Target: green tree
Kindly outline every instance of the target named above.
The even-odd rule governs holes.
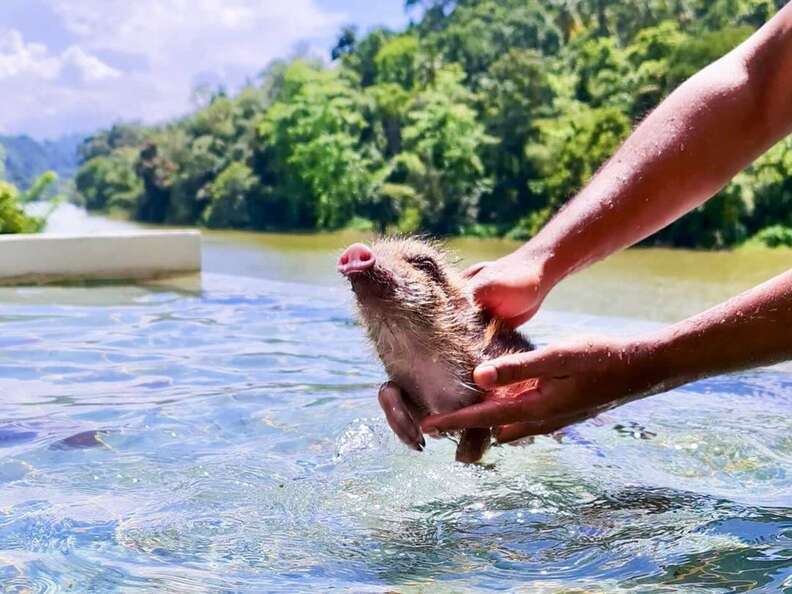
[[[232,162],[207,186],[206,191],[208,199],[208,205],[202,216],[204,223],[209,227],[235,227],[240,228],[248,227],[251,223],[249,202],[254,196],[258,180],[253,171],[246,164],[239,162]]]
[[[417,36],[408,34],[392,38],[383,44],[379,49],[374,58],[374,63],[376,70],[376,83],[392,83],[397,84],[406,89],[410,89],[415,85],[419,66],[419,42]]]
[[[203,87],[195,113],[152,128],[120,123],[85,140],[76,184],[89,208],[123,208],[134,218],[149,222],[278,229],[331,229],[348,226],[421,232],[531,235],[586,182],[638,121],[681,82],[734,47],[783,4],[783,0],[649,0],[640,3],[611,0],[406,0],[405,7],[413,21],[402,32],[378,28],[364,34],[349,26],[342,29],[332,53],[334,68],[303,59],[272,61],[255,81],[233,97],[224,89]],[[766,228],[790,225],[792,167],[789,144],[777,147],[744,172],[712,200],[648,241],[690,247],[729,247]],[[18,146],[33,146],[31,139],[19,139]]]
[[[268,171],[264,179],[276,179],[271,199],[280,204],[273,214],[284,218],[279,223],[294,227],[337,228],[350,221],[357,203],[365,198],[371,190],[372,178],[371,172],[379,155],[362,141],[368,125],[363,113],[370,110],[365,96],[354,89],[334,71],[318,69],[302,61],[296,61],[287,69],[280,97],[270,108],[259,127],[260,140],[264,145]]]
[[[745,223],[748,209],[740,183],[735,180],[714,197],[648,239],[644,243],[656,245],[671,245],[679,247],[720,249],[734,245],[745,240],[747,236]]]
[[[698,21],[701,27],[711,30],[723,29],[732,26],[748,26],[752,28],[758,28],[763,24],[779,9],[785,4],[785,0],[714,0],[707,2],[701,2],[698,11]]]
[[[686,38],[684,42],[678,45],[676,50],[670,58],[670,68],[667,81],[667,87],[669,91],[677,86],[704,67],[727,53],[749,36],[752,31],[751,27],[727,27],[719,30],[701,32]]]
[[[522,218],[511,234],[515,238],[523,239],[533,236],[561,206],[579,190],[611,155],[631,130],[629,118],[620,110],[612,107],[593,108],[583,103],[572,101],[565,105],[561,115],[537,122],[540,135],[538,142],[526,147],[526,157],[534,163],[539,175],[528,183],[534,192],[544,197],[543,205]]]
[[[124,147],[111,152],[108,156],[98,156],[92,158],[82,165],[75,179],[76,187],[85,199],[85,206],[90,209],[102,210],[109,208],[134,209],[143,189],[143,185],[135,170],[138,152],[135,148]]]
[[[335,61],[344,57],[347,56],[353,55],[356,49],[358,38],[358,28],[354,25],[345,25],[342,29],[337,40],[336,44],[331,51],[331,59]]]
[[[792,248],[792,228],[781,225],[773,225],[765,228],[754,235],[750,240],[750,244],[759,245],[772,248],[783,247]]]
[[[700,4],[706,4],[706,0],[650,0],[639,2],[620,2],[609,0],[582,0],[574,3],[564,3],[560,10],[571,10],[574,14],[574,20],[599,37],[611,37],[621,45],[629,43],[639,31],[653,27],[665,20],[672,20],[687,28],[695,23]]]
[[[113,125],[110,129],[98,133],[88,137],[82,142],[78,148],[78,152],[83,162],[87,162],[96,157],[107,156],[111,154],[114,150],[125,147],[133,147],[138,145],[142,142],[143,130],[139,125],[133,124],[118,123]]]
[[[34,233],[40,231],[44,223],[43,219],[26,215],[20,203],[18,190],[12,185],[6,182],[0,181],[0,234],[29,233]]]
[[[366,87],[375,83],[377,79],[376,57],[380,50],[395,34],[383,28],[376,28],[361,40],[350,39],[348,30],[344,29],[336,47],[345,47],[345,51],[337,52],[346,73],[351,73],[361,86]]]
[[[431,53],[441,56],[445,62],[460,63],[471,79],[475,79],[504,54],[513,49],[533,49],[548,55],[557,53],[561,46],[563,36],[554,18],[554,8],[545,3],[520,0],[483,0],[474,2],[458,2],[454,7],[449,3],[435,4],[434,10],[428,10],[418,27],[424,34],[427,46],[431,47]]]
[[[593,107],[614,106],[624,112],[628,111],[631,103],[630,90],[628,84],[631,67],[627,59],[627,53],[619,44],[617,39],[610,37],[582,36],[574,41],[565,51],[566,58],[569,64],[568,68],[576,74],[575,99]]]
[[[626,59],[628,64],[627,89],[630,99],[629,113],[634,120],[639,119],[656,106],[672,88],[669,78],[672,58],[676,55],[680,47],[687,42],[687,35],[682,32],[678,23],[674,21],[665,21],[657,25],[641,30],[626,49]]]
[[[751,213],[746,223],[749,232],[754,233],[766,227],[779,224],[792,228],[792,138],[786,138],[766,153],[747,169],[742,186],[746,202],[752,205]]]
[[[401,152],[402,130],[406,122],[407,108],[411,101],[413,94],[396,83],[381,83],[367,88],[365,91],[369,99],[372,111],[369,117],[371,128],[371,137],[380,152],[388,159]]]
[[[484,146],[495,141],[486,134],[472,107],[474,96],[462,85],[463,73],[458,67],[446,67],[439,71],[434,85],[416,96],[408,111],[408,124],[403,131],[403,152],[397,156],[394,174],[397,181],[404,181],[414,191],[415,207],[419,210],[421,228],[440,234],[457,233],[466,225],[475,222],[479,198],[490,187],[481,157]]]
[[[143,191],[139,195],[134,206],[134,214],[136,219],[146,222],[159,223],[164,222],[172,208],[172,199],[178,169],[176,164],[166,156],[160,154],[160,147],[156,141],[150,140],[140,149],[135,166],[135,170],[141,182]],[[193,218],[192,206],[195,200],[195,194],[191,191],[187,200],[190,206],[186,206],[189,215],[180,220],[175,216],[176,222],[192,222]]]
[[[492,64],[485,75],[480,78],[478,98],[481,112],[481,121],[486,125],[487,133],[500,142],[486,144],[483,149],[485,169],[494,177],[493,190],[482,196],[479,220],[486,223],[492,223],[502,227],[513,225],[516,213],[522,213],[541,205],[542,200],[529,189],[528,181],[538,174],[533,162],[525,157],[525,147],[537,141],[539,134],[535,121],[554,115],[557,91],[551,81],[551,61],[535,50],[511,49]]]

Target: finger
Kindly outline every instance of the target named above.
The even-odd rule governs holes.
[[[425,441],[420,431],[418,424],[411,415],[403,397],[401,389],[391,382],[387,382],[381,386],[378,397],[380,405],[384,412],[389,426],[401,441],[413,449],[421,452],[425,446]]]
[[[479,262],[468,267],[462,272],[462,276],[467,279],[471,278],[477,274],[486,266],[491,263],[487,262]]]
[[[535,316],[538,311],[539,307],[538,305],[530,309],[517,316],[512,317],[505,320],[504,321],[505,324],[512,328],[517,328],[528,321]]]
[[[499,306],[502,298],[496,286],[488,282],[483,273],[481,276],[474,277],[469,281],[474,301],[481,308],[494,314]]]
[[[532,391],[517,398],[506,400],[492,400],[466,407],[454,412],[430,416],[421,422],[421,429],[428,434],[471,428],[485,428],[514,423],[536,415],[539,411],[541,404],[541,395],[539,391]]]
[[[507,443],[531,436],[550,434],[574,423],[584,419],[585,415],[577,414],[534,422],[534,421],[519,422],[496,428],[493,433],[495,438],[498,443]]]
[[[498,443],[507,443],[528,437],[543,434],[543,424],[532,422],[515,423],[501,427],[495,430],[494,434],[495,438]]]
[[[569,374],[571,365],[571,358],[567,353],[559,352],[549,349],[508,355],[491,360],[481,364],[474,369],[473,376],[474,381],[481,389],[488,390],[496,386],[502,386],[517,382],[549,375],[555,377],[562,377]]]
[[[545,429],[549,424],[538,422],[520,422],[504,426],[499,428],[494,431],[494,437],[498,443],[508,443],[531,436],[542,435],[549,431]]]

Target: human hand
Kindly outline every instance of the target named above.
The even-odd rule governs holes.
[[[468,280],[468,285],[477,304],[494,316],[501,319],[510,326],[516,328],[534,316],[549,291],[555,283],[551,281],[541,258],[528,255],[522,249],[494,261],[478,263],[465,270],[463,274]]]
[[[546,434],[595,415],[604,410],[651,393],[654,384],[650,370],[654,347],[650,341],[640,342],[609,338],[593,338],[574,341],[536,351],[505,356],[479,365],[474,372],[474,380],[479,387],[488,391],[498,386],[504,386],[534,378],[538,380],[537,387],[515,398],[492,399],[454,412],[426,417],[421,423],[422,432],[429,434],[478,427],[495,427],[495,438],[504,444],[530,435]]]

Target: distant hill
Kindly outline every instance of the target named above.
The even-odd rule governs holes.
[[[8,136],[0,136],[0,144],[5,155],[5,178],[22,189],[28,188],[34,179],[42,173],[48,170],[54,170],[62,180],[72,177],[76,171],[78,163],[77,147],[83,139],[83,135],[73,135],[65,136],[56,140],[38,141],[26,135]]]

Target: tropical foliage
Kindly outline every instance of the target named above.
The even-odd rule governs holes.
[[[255,84],[232,97],[220,90],[207,97],[203,108],[179,121],[153,128],[119,124],[86,140],[80,148],[81,164],[75,186],[90,209],[122,209],[140,221],[260,229],[335,229],[349,225],[440,234],[470,233],[529,238],[592,176],[639,120],[682,81],[741,42],[783,4],[782,0],[656,0],[646,1],[585,0],[553,2],[534,0],[407,0],[405,7],[414,20],[403,32],[376,29],[360,36],[354,27],[344,27],[332,52],[333,65],[300,59],[268,65]],[[792,144],[785,140],[738,177],[714,199],[648,241],[670,245],[715,248],[738,244],[755,234],[767,245],[787,243],[792,225]]]
[[[40,231],[45,223],[47,217],[35,217],[27,214],[22,206],[24,202],[37,199],[45,192],[49,185],[56,181],[55,173],[49,172],[40,177],[34,184],[33,188],[27,192],[21,192],[13,185],[6,181],[0,180],[0,234],[33,233]]]

